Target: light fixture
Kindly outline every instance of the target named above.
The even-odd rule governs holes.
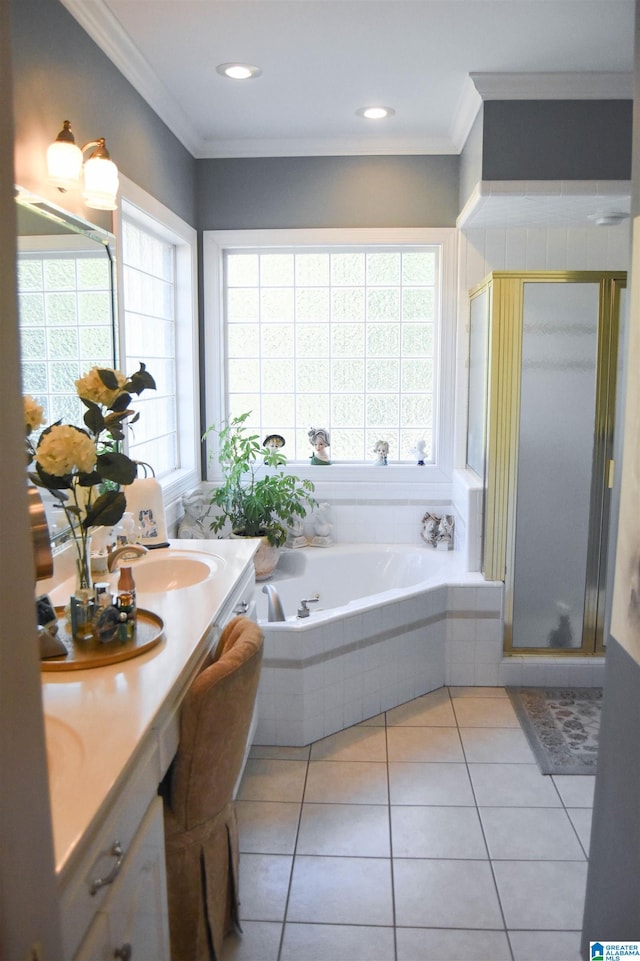
[[[106,210],[113,210],[117,208],[116,197],[118,186],[118,168],[111,159],[106,147],[104,137],[91,141],[80,148],[76,145],[70,121],[64,120],[63,127],[56,139],[47,149],[48,181],[63,192],[80,186],[81,174],[84,170],[84,186],[82,195],[87,206],[93,209]],[[83,166],[83,152],[95,148],[90,156]]]
[[[260,68],[251,64],[240,62],[229,62],[218,65],[216,69],[219,74],[228,78],[236,80],[243,80],[252,79],[259,76],[262,72]]]
[[[356,110],[356,114],[364,119],[373,120],[378,120],[387,118],[395,114],[395,110],[391,107],[379,106],[372,106],[368,107],[363,107]]]

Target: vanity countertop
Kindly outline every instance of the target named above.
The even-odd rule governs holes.
[[[257,544],[255,540],[175,540],[166,551],[149,552],[157,557],[175,550],[213,554],[220,568],[209,578],[185,588],[158,593],[138,592],[137,605],[162,617],[165,635],[157,646],[132,659],[91,669],[42,672],[42,686],[56,869],[59,876],[70,868],[83,838],[100,822],[127,777],[132,773],[144,749],[157,738],[171,711],[175,712],[186,689],[211,644],[211,632],[232,599],[239,583],[247,578]],[[74,582],[66,581],[48,592],[54,604],[65,604]],[[171,758],[163,758],[159,751],[158,782]]]

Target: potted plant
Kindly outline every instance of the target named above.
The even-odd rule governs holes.
[[[280,449],[271,446],[267,448],[261,443],[258,435],[250,433],[245,423],[251,412],[246,412],[229,420],[220,428],[210,427],[205,434],[217,433],[217,458],[223,478],[222,484],[215,489],[211,497],[211,508],[218,508],[218,512],[210,523],[211,530],[218,533],[229,522],[233,536],[262,537],[262,543],[254,559],[257,580],[264,579],[272,573],[277,563],[279,551],[287,539],[288,528],[297,518],[303,518],[316,503],[312,495],[315,485],[309,480],[303,480],[282,470],[287,461]]]

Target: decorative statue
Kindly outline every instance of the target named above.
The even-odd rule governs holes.
[[[311,541],[311,545],[323,547],[331,546],[334,542],[332,535],[332,525],[329,519],[330,513],[330,506],[328,502],[324,502],[319,504],[313,513],[312,518],[314,529],[314,535]]]
[[[278,450],[285,446],[285,440],[280,434],[270,434],[263,440],[263,446],[268,453],[269,454],[273,454]],[[265,463],[267,462],[267,458],[265,458]]]
[[[389,445],[387,441],[379,440],[375,445],[373,450],[376,455],[376,460],[375,462],[376,466],[386,466],[388,461]]]
[[[441,550],[449,550],[453,548],[453,543],[454,519],[453,515],[443,515],[440,519],[437,531],[437,542],[436,547]]]
[[[182,502],[185,512],[179,524],[178,537],[188,539],[207,539],[207,532],[203,522],[208,513],[207,498],[202,489],[198,488],[182,496]]]
[[[426,440],[420,439],[413,450],[417,457],[417,466],[424,466],[425,460],[424,461],[426,450]]]
[[[322,428],[318,429],[311,427],[308,432],[309,441],[314,448],[314,452],[311,457],[310,462],[313,465],[329,465],[331,462],[327,450],[330,445],[330,438],[328,430]]]
[[[439,517],[428,512],[422,517],[422,525],[421,536],[424,542],[430,546],[435,548],[437,543],[438,532],[440,521]]]

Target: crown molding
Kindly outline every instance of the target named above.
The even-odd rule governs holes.
[[[469,76],[482,100],[579,100],[598,99],[602,100],[633,99],[633,72],[595,72],[573,73],[566,72],[546,73],[488,73],[472,72]]]
[[[94,0],[90,4],[84,0],[59,0],[62,4],[172,132],[193,156],[202,144],[202,138],[175,99],[164,86],[113,14],[102,0]]]
[[[453,153],[461,154],[477,115],[482,106],[482,98],[470,74],[466,79],[461,96],[454,114],[450,130],[450,137]]]
[[[459,152],[448,138],[426,138],[375,139],[367,138],[323,138],[319,139],[307,138],[248,139],[204,141],[199,150],[193,155],[198,159],[221,159],[267,157],[362,156],[442,155],[450,155]]]

